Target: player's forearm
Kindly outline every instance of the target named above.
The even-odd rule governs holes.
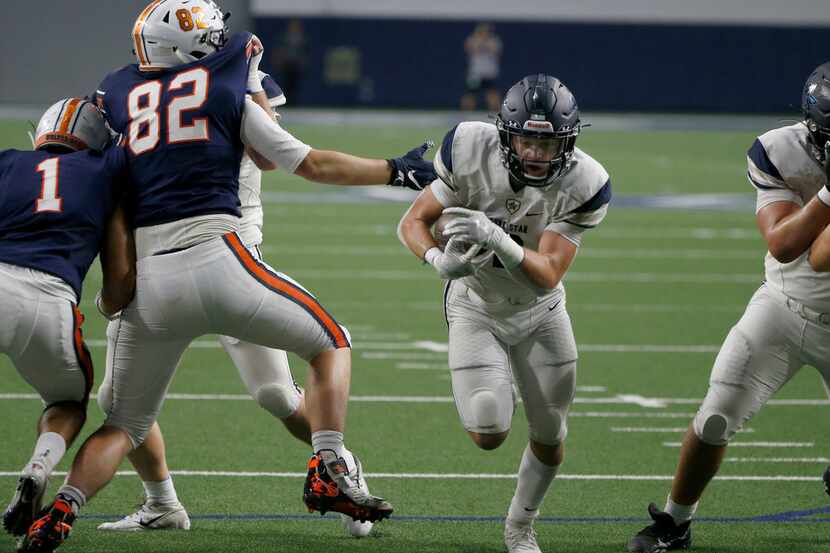
[[[341,185],[364,185],[387,184],[391,178],[391,168],[386,160],[382,160],[362,158],[335,151],[320,150],[312,149],[294,173],[313,182]]]
[[[776,260],[783,263],[788,263],[796,259],[806,251],[830,222],[830,208],[817,199],[815,197],[803,208],[777,222],[765,235],[769,251]]]
[[[416,256],[420,259],[423,259],[426,252],[430,249],[437,246],[437,244],[430,230],[430,225],[424,220],[412,215],[408,212],[401,220],[398,227],[398,236],[400,241]]]
[[[134,240],[126,219],[123,209],[119,208],[113,216],[109,224],[100,255],[103,279],[101,295],[105,310],[109,313],[114,313],[126,307],[132,300],[135,292],[136,270],[136,257]]]
[[[810,249],[809,262],[814,271],[821,272],[826,272],[830,271],[830,227],[826,227],[823,231],[813,243]]]
[[[550,290],[556,288],[567,271],[569,265],[554,255],[544,255],[532,250],[525,248],[525,255],[520,268],[533,284],[540,288]]]

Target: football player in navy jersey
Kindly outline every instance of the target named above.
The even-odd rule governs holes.
[[[220,336],[219,341],[234,363],[251,397],[267,412],[282,422],[292,435],[311,446],[311,434],[302,391],[295,383],[285,352],[249,343],[228,336]],[[103,523],[98,526],[99,530],[132,532],[153,530],[190,529],[190,517],[179,499],[166,460],[166,448],[160,426],[155,422],[141,447],[127,456],[143,482],[145,500],[137,510],[116,521]],[[239,181],[239,195],[242,214],[239,236],[253,256],[262,259],[260,247],[263,237],[264,214],[261,197],[261,171],[249,155],[245,155],[240,168]],[[270,75],[259,72],[273,115],[278,118],[277,109],[287,101],[281,88]],[[108,412],[112,397],[112,363],[108,355],[106,374],[97,394],[97,400],[104,412]],[[346,530],[355,537],[365,537],[371,530],[373,522],[355,520],[341,513],[341,521]],[[107,328],[108,350],[114,351],[118,328],[117,316],[113,318]]]
[[[82,446],[51,508],[29,528],[23,551],[52,551],[67,537],[79,509],[110,480],[125,455],[142,444],[157,416],[181,355],[195,337],[213,333],[296,353],[312,366],[306,382],[305,399],[313,449],[303,499],[310,510],[342,512],[358,520],[376,521],[391,515],[392,505],[368,492],[359,460],[344,445],[343,434],[351,373],[350,335],[305,288],[252,255],[239,236],[238,171],[245,147],[282,169],[315,181],[342,184],[387,184],[423,187],[436,175],[430,163],[423,160],[424,146],[392,160],[364,159],[337,152],[314,150],[280,128],[270,115],[257,70],[263,47],[255,37],[245,32],[228,39],[224,16],[214,3],[201,0],[155,0],[139,14],[132,33],[138,63],[110,73],[95,95],[114,130],[125,135],[131,185],[129,197],[138,258],[135,300],[120,314],[113,360],[113,398],[104,423]],[[248,91],[256,100],[245,99]]]
[[[134,261],[129,255],[131,237],[122,212],[116,209],[127,162],[122,148],[109,146],[110,135],[100,111],[90,102],[73,97],[54,104],[41,118],[34,137],[35,151],[7,150],[0,152],[0,313],[0,352],[8,356],[23,378],[40,394],[45,408],[38,422],[38,438],[32,456],[19,477],[16,493],[3,515],[3,525],[12,535],[23,535],[38,513],[50,474],[78,434],[86,418],[86,407],[93,380],[93,367],[80,330],[84,318],[78,308],[84,277],[103,244],[101,259],[104,276],[103,300],[108,309],[116,309],[128,303],[132,296]]]

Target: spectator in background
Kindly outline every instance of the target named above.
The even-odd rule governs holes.
[[[502,47],[501,39],[493,32],[492,25],[485,23],[479,23],[473,32],[466,38],[464,47],[468,58],[467,79],[467,93],[461,98],[461,110],[475,110],[477,98],[483,91],[488,111],[498,112],[501,99],[500,92],[496,85],[496,81],[499,75],[500,58]]]
[[[300,100],[299,89],[302,80],[307,58],[307,43],[302,22],[296,18],[288,22],[286,29],[272,55],[272,63],[286,96],[293,104],[298,104]]]

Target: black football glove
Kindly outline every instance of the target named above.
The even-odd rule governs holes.
[[[407,152],[404,156],[387,160],[392,170],[390,179],[387,184],[391,186],[406,187],[418,191],[422,190],[434,180],[438,177],[434,169],[432,162],[423,158],[423,155],[435,144],[431,141],[427,141],[421,145]]]

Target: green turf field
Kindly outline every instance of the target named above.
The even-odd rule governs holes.
[[[373,491],[396,505],[396,516],[378,525],[369,539],[348,539],[336,519],[307,516],[300,497],[308,450],[248,399],[231,363],[212,337],[204,337],[185,355],[172,388],[178,399],[169,399],[160,417],[179,494],[194,520],[190,533],[106,534],[95,531],[96,524],[131,512],[141,500],[141,486],[136,476],[120,476],[91,502],[62,552],[227,552],[291,551],[502,552],[502,521],[515,485],[514,473],[527,437],[522,407],[517,410],[511,437],[498,451],[478,451],[461,428],[451,400],[445,352],[446,331],[441,312],[441,281],[398,243],[394,229],[406,206],[402,203],[331,203],[339,189],[308,184],[276,173],[263,180],[267,191],[265,256],[271,265],[301,280],[353,334],[355,350],[347,442],[363,461]],[[751,207],[740,211],[696,211],[613,208],[602,226],[588,235],[566,281],[568,304],[580,350],[577,402],[572,411],[565,464],[545,503],[538,529],[542,551],[554,553],[619,552],[629,537],[645,524],[647,502],[664,503],[679,450],[676,445],[703,395],[718,346],[762,279],[764,245],[758,236]],[[822,530],[830,512],[819,478],[826,464],[827,406],[815,401],[827,398],[815,371],[804,369],[775,399],[794,400],[769,404],[730,448],[720,476],[705,495],[694,532],[696,552],[766,553],[826,551],[828,539]],[[617,197],[663,194],[752,194],[745,178],[745,154],[754,132],[604,132],[588,129],[578,143],[607,166]],[[0,362],[0,501],[12,497],[14,474],[30,456],[39,401],[10,397],[31,391],[4,357]],[[308,143],[376,157],[397,155],[424,138],[440,139],[445,129],[291,128]],[[82,308],[87,314],[85,333],[101,379],[104,363],[104,324],[90,303],[101,281],[96,267],[87,280]],[[0,125],[0,145],[26,147],[25,123]],[[93,402],[84,436],[99,425],[102,416]],[[292,356],[295,375],[302,382],[306,368]],[[0,535],[0,550],[11,550],[12,540]],[[198,394],[222,394],[225,399],[195,399]],[[319,194],[317,202],[309,195],[280,196],[283,192]],[[58,469],[65,471],[76,445]]]

